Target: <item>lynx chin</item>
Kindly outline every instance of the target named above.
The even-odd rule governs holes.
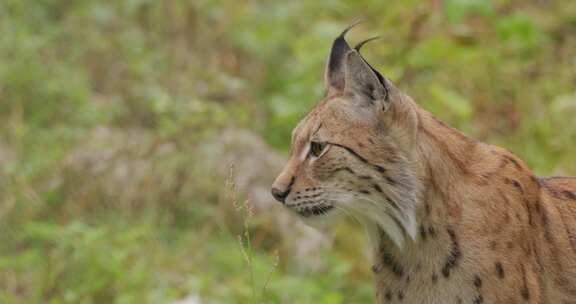
[[[373,253],[373,268],[377,303],[434,303],[439,304],[456,303],[540,303],[559,304],[576,303],[576,177],[536,177],[523,161],[505,149],[476,141],[448,126],[423,109],[368,63],[360,53],[361,44],[352,49],[344,39],[350,27],[333,41],[325,73],[326,95],[293,131],[289,160],[272,186],[272,196],[308,223],[327,221],[340,214],[353,215],[363,223],[369,232]]]

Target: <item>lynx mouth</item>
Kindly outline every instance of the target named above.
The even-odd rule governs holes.
[[[334,206],[326,204],[321,203],[321,204],[310,206],[304,206],[295,210],[300,216],[308,218],[312,217],[325,215],[327,213],[334,209]]]

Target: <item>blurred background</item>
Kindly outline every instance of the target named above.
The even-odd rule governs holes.
[[[576,1],[548,0],[474,0],[340,1],[136,0],[116,1],[94,0],[1,0],[0,5],[0,303],[371,303],[373,295],[363,232],[353,220],[339,223],[332,234],[310,229],[276,205],[267,190],[286,158],[291,128],[323,96],[323,66],[333,38],[359,16],[367,20],[348,35],[351,44],[377,34],[384,37],[363,48],[365,57],[426,109],[475,138],[508,148],[527,161],[538,175],[576,175]]]

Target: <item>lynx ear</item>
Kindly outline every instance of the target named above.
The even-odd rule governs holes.
[[[380,106],[385,110],[388,106],[388,95],[387,82],[385,78],[368,64],[362,57],[357,50],[351,50],[346,55],[345,64],[345,87],[344,92],[351,95],[358,96],[370,104]]]
[[[333,42],[330,54],[328,58],[325,74],[325,85],[328,92],[332,91],[343,92],[345,85],[345,80],[344,63],[346,54],[352,49],[345,40],[345,36],[347,32],[362,21],[357,21],[344,30]]]

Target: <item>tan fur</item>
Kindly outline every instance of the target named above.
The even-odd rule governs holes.
[[[327,90],[332,93],[323,99],[294,129],[289,161],[275,182],[274,187],[288,192],[284,204],[309,220],[325,220],[338,213],[350,214],[360,219],[372,232],[377,303],[576,303],[576,177],[536,178],[525,163],[507,150],[476,141],[449,127],[421,108],[407,96],[389,84],[389,106],[385,110],[365,105],[359,105],[358,96],[342,90]],[[320,157],[309,156],[310,141],[329,143]],[[300,211],[320,204],[332,206],[330,210],[313,215]],[[410,224],[410,212],[414,212],[414,222]],[[391,201],[399,206],[391,208]]]

